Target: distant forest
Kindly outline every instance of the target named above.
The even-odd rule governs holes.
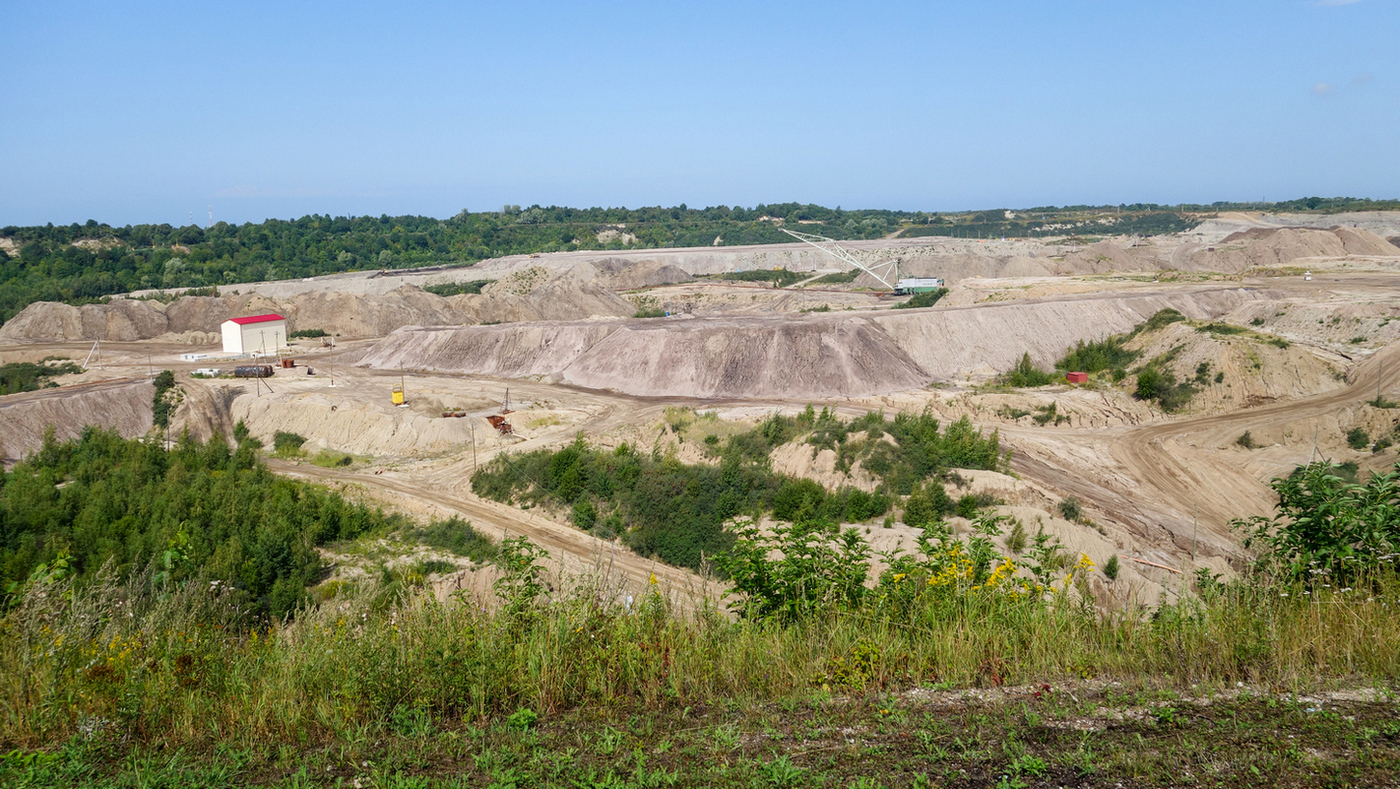
[[[312,215],[293,220],[269,220],[256,224],[175,227],[167,224],[113,227],[90,220],[65,226],[3,227],[0,242],[0,323],[36,300],[81,304],[136,290],[208,288],[231,283],[296,278],[356,270],[401,269],[433,265],[466,265],[502,255],[590,249],[653,248],[790,243],[781,225],[841,240],[935,235],[973,237],[1168,233],[1190,228],[1202,214],[1223,210],[1328,211],[1400,209],[1400,202],[1344,198],[1307,198],[1283,203],[1216,203],[1209,205],[1044,206],[1026,209],[944,213],[835,208],[789,203],[750,207],[588,208],[506,206],[495,212],[463,212],[446,220],[419,216],[341,217]]]

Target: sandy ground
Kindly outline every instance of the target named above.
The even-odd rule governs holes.
[[[540,510],[521,510],[472,496],[466,479],[498,452],[559,446],[580,435],[600,446],[656,444],[690,462],[704,454],[660,429],[667,406],[716,412],[727,430],[740,430],[771,412],[828,406],[845,415],[929,408],[947,420],[966,415],[1013,450],[1012,475],[969,473],[973,490],[989,490],[1007,502],[1002,512],[1049,532],[1100,564],[1116,552],[1126,561],[1118,582],[1095,581],[1100,599],[1146,604],[1181,592],[1194,567],[1228,573],[1245,558],[1228,521],[1272,510],[1268,481],[1317,454],[1381,469],[1395,462],[1394,449],[1374,456],[1345,446],[1344,431],[1360,425],[1376,437],[1394,428],[1400,413],[1372,408],[1365,400],[1400,397],[1400,253],[1387,255],[1371,236],[1328,227],[1275,232],[1279,218],[1224,217],[1184,236],[1092,247],[1022,241],[931,240],[862,242],[851,246],[872,256],[902,249],[915,262],[943,262],[958,269],[951,296],[932,309],[890,311],[890,301],[858,287],[783,290],[685,278],[728,267],[832,268],[798,248],[736,248],[585,253],[487,261],[468,271],[426,272],[421,278],[499,279],[488,299],[519,299],[515,323],[385,329],[399,317],[466,308],[407,290],[378,306],[367,300],[413,282],[361,275],[257,286],[258,298],[301,298],[305,309],[351,310],[375,336],[326,348],[309,343],[293,349],[298,365],[265,382],[191,379],[179,352],[206,348],[196,341],[103,342],[103,362],[55,390],[0,398],[0,444],[7,463],[32,450],[50,421],[72,431],[85,420],[137,435],[149,427],[151,370],[174,369],[184,396],[174,424],[205,438],[228,434],[239,419],[268,444],[278,429],[304,434],[310,449],[353,453],[350,469],[274,460],[278,472],[313,479],[424,518],[460,515],[490,535],[524,534],[549,550],[557,577],[601,572],[632,594],[656,577],[672,593],[692,601],[718,598],[720,586],[588,535]],[[1184,414],[1166,415],[1117,388],[1056,386],[1019,393],[978,388],[1025,353],[1044,366],[1075,342],[1126,330],[1168,305],[1199,321],[1222,320],[1248,329],[1249,336],[1213,336],[1179,324],[1144,345],[1148,357],[1176,349],[1179,379],[1204,362],[1215,375]],[[38,318],[27,324],[42,336],[0,337],[0,361],[36,360],[52,354],[83,361],[93,343],[70,337],[44,339]],[[844,476],[830,458],[793,446],[775,453],[775,467],[831,485],[873,483],[858,470]],[[579,281],[596,289],[568,302],[587,316],[541,321],[522,305],[546,305]],[[910,530],[858,523],[881,549],[910,542]],[[101,317],[104,326],[161,325],[136,307]],[[1062,520],[1056,505],[1071,494],[1084,503],[1093,526]],[[515,434],[502,437],[485,418],[502,410],[508,389]],[[672,319],[623,319],[620,315],[650,304],[675,308]],[[1064,421],[1041,426],[1018,414],[1054,403]],[[1356,226],[1384,234],[1400,223],[1387,215],[1358,218]],[[98,318],[80,312],[55,322],[79,334]],[[460,575],[439,582],[481,589],[484,579]],[[409,405],[393,407],[389,390],[403,381]],[[1234,442],[1247,429],[1262,448],[1247,451]]]

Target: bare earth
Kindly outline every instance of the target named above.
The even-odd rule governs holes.
[[[150,370],[175,369],[183,397],[174,426],[205,438],[228,434],[240,418],[267,444],[279,429],[307,436],[307,448],[353,453],[349,469],[275,460],[272,468],[427,518],[459,515],[490,535],[524,534],[546,548],[562,576],[598,570],[636,590],[655,577],[677,596],[693,601],[718,598],[720,587],[687,571],[669,568],[575,529],[558,513],[520,509],[476,498],[466,483],[473,468],[500,452],[559,446],[581,435],[596,445],[654,445],[692,463],[704,459],[694,445],[660,428],[667,406],[716,412],[732,431],[774,412],[828,406],[843,414],[931,409],[947,420],[966,415],[1013,450],[1012,475],[969,473],[974,490],[990,490],[1007,502],[1003,511],[1053,532],[1100,564],[1115,552],[1127,561],[1118,582],[1097,581],[1101,600],[1145,604],[1180,592],[1194,567],[1229,573],[1246,557],[1228,521],[1272,510],[1268,481],[1316,455],[1382,469],[1395,463],[1395,451],[1351,450],[1343,434],[1359,426],[1376,438],[1396,428],[1400,412],[1366,405],[1373,397],[1400,400],[1400,250],[1383,240],[1400,229],[1400,216],[1368,213],[1321,224],[1310,218],[1225,216],[1179,237],[1107,240],[1087,247],[1041,241],[892,240],[851,244],[859,255],[902,257],[907,273],[945,276],[953,292],[933,309],[889,310],[895,300],[854,284],[783,289],[693,277],[733,269],[780,266],[817,272],[837,267],[798,246],[576,253],[492,260],[467,268],[398,276],[353,275],[232,287],[240,293],[165,303],[127,300],[81,308],[34,304],[0,329],[0,361],[34,361],[53,354],[82,361],[98,339],[104,356],[58,389],[0,398],[0,454],[8,465],[38,447],[47,423],[66,438],[91,421],[134,436],[150,427]],[[1178,380],[1206,367],[1211,376],[1182,414],[1168,415],[1132,398],[1126,386],[1054,387],[991,392],[978,386],[1026,354],[1045,368],[1073,345],[1130,329],[1166,306],[1200,322],[1221,321],[1246,330],[1221,336],[1178,323],[1143,341],[1144,360],[1171,351]],[[322,328],[342,336],[334,349],[306,342],[293,349],[298,367],[278,370],[268,388],[244,381],[191,379],[189,371],[230,361],[180,362],[182,351],[210,353],[219,322],[234,315],[273,309],[289,314],[296,328]],[[802,447],[777,450],[774,468],[829,484],[871,485],[858,468],[840,473],[831,455]],[[494,279],[481,295],[441,298],[419,290],[418,284]],[[1056,505],[1070,494],[1081,500],[1097,529],[1060,519]],[[878,549],[910,541],[910,529],[863,525]],[[484,417],[501,412],[508,388],[515,436],[498,435]],[[1041,426],[1021,415],[1053,404],[1064,419]],[[389,389],[404,381],[409,405],[393,407]],[[669,318],[631,318],[642,307],[669,310]],[[481,585],[464,571],[440,586]],[[1247,429],[1261,448],[1246,450],[1235,441]]]

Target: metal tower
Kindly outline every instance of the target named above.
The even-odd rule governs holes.
[[[868,265],[855,258],[849,251],[842,247],[833,239],[795,231],[785,228],[778,228],[785,233],[795,238],[830,254],[850,265],[870,274],[890,290],[895,290],[899,279],[898,260],[892,259]]]

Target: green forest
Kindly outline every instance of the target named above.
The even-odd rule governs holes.
[[[115,227],[92,220],[82,224],[0,228],[0,307],[1,323],[35,300],[81,304],[136,290],[212,288],[233,283],[297,278],[356,270],[399,270],[427,266],[466,266],[496,256],[587,249],[651,248],[792,243],[779,225],[801,226],[804,231],[842,240],[935,235],[980,238],[1061,234],[1157,234],[1189,229],[1198,215],[1227,210],[1285,210],[1317,213],[1400,208],[1400,202],[1311,197],[1284,203],[1216,203],[1209,205],[1042,206],[1008,212],[1004,209],[942,213],[872,209],[847,210],[795,203],[707,207],[577,208],[509,205],[495,211],[461,212],[447,220],[421,216],[335,217],[314,214],[291,220],[270,219],[260,223],[197,225],[144,224]],[[599,242],[599,232],[612,229],[631,236],[616,235]]]
[[[69,575],[81,582],[92,580],[106,564],[121,578],[151,568],[156,585],[175,585],[199,576],[232,587],[235,602],[256,616],[283,617],[306,600],[306,586],[319,580],[323,569],[316,547],[376,530],[404,527],[406,521],[344,500],[330,491],[274,475],[258,460],[256,440],[246,438],[233,450],[221,439],[204,444],[185,435],[169,452],[157,443],[123,439],[115,433],[88,427],[77,440],[59,443],[50,438],[32,458],[0,474],[0,591],[12,592],[33,576]]]

